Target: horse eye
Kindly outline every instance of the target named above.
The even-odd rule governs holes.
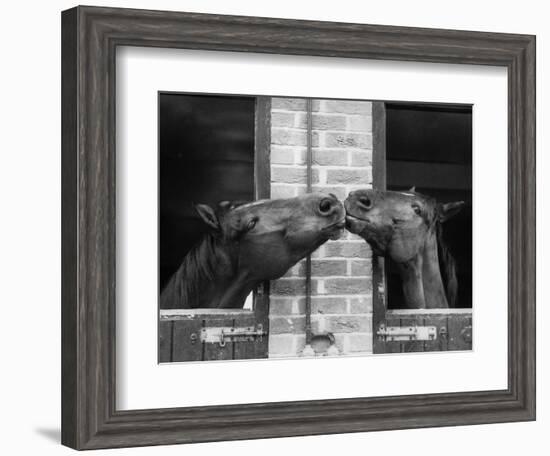
[[[247,225],[247,230],[252,230],[255,226],[257,222],[257,220],[255,219],[253,219],[249,221]]]
[[[330,211],[332,206],[331,201],[327,199],[325,199],[321,201],[319,205],[319,209],[322,213],[326,213]]]
[[[421,214],[421,210],[420,206],[419,206],[415,204],[413,206],[412,204],[413,211],[414,209],[415,214],[419,215]]]

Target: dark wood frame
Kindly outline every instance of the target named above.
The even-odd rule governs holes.
[[[62,443],[74,448],[83,449],[244,439],[531,420],[535,419],[535,36],[380,26],[89,7],[78,7],[62,13],[62,426]],[[505,66],[508,70],[509,104],[509,173],[508,388],[503,390],[455,393],[200,407],[118,411],[115,405],[115,52],[120,45],[304,55]]]

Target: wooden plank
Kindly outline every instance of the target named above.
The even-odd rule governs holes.
[[[203,360],[203,351],[202,344],[200,341],[200,332],[202,328],[202,320],[198,318],[191,318],[189,319],[173,321],[172,354],[172,362],[193,361],[199,361]]]
[[[233,359],[254,359],[263,358],[261,350],[258,350],[260,341],[255,337],[252,341],[237,341],[233,343]],[[255,316],[249,316],[245,317],[241,316],[241,317],[234,319],[234,327],[239,327],[256,326],[256,320]],[[266,335],[263,339],[267,339]]]
[[[235,318],[242,314],[244,315],[253,314],[253,312],[249,310],[235,309],[220,309],[216,308],[214,309],[160,309],[160,320],[166,320],[189,319],[191,318],[206,319],[212,316],[216,318]]]
[[[270,165],[271,129],[271,97],[256,97],[255,120],[255,146],[254,167],[255,199],[266,199],[270,198],[271,188],[271,169]]]
[[[472,350],[472,317],[455,315],[448,318],[448,350]]]
[[[256,100],[255,127],[255,191],[256,199],[263,199],[271,197],[271,161],[270,157],[271,147],[271,112],[272,98],[259,96]],[[254,293],[254,313],[255,317],[254,324],[261,324],[267,333],[269,330],[269,281],[266,281],[257,288]],[[235,359],[268,358],[268,335],[261,340],[254,341],[254,354],[250,353],[251,348],[244,349],[240,345],[236,347]],[[235,318],[249,321],[247,316],[242,315]]]
[[[167,363],[172,362],[172,353],[173,331],[173,321],[159,321],[159,332],[158,363]]]
[[[372,102],[372,108],[373,130],[373,155],[372,160],[373,188],[380,190],[386,190],[386,108],[384,102]],[[386,353],[386,343],[375,335],[378,328],[386,319],[387,300],[386,297],[386,279],[384,258],[374,255],[372,256],[373,286],[373,353]]]
[[[395,309],[387,310],[387,315],[398,316],[412,316],[427,315],[431,316],[436,315],[466,315],[471,317],[472,313],[472,308],[449,308],[445,309]]]
[[[270,305],[269,294],[269,281],[266,281],[256,289],[254,296],[254,306],[255,324],[261,324],[267,335],[262,338],[255,341],[255,358],[267,358],[269,351],[268,337],[269,331],[269,309]],[[240,316],[239,318],[244,318],[244,316]]]
[[[203,361],[229,360],[233,359],[233,342],[226,342],[224,346],[222,346],[218,343],[203,343]],[[207,319],[203,319],[203,327],[232,327],[234,323],[234,318],[209,318]]]

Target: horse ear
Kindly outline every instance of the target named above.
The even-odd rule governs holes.
[[[219,222],[217,217],[213,209],[209,206],[205,204],[196,204],[195,208],[197,212],[203,221],[209,226],[215,230],[219,230],[220,228]]]
[[[416,191],[415,186],[412,186],[408,191],[408,192],[413,193],[417,192]]]
[[[465,204],[464,200],[463,201],[455,202],[440,204],[439,203],[437,211],[439,222],[444,222],[456,215],[462,208]]]

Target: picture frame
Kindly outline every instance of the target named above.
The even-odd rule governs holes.
[[[535,36],[382,26],[93,7],[78,7],[62,12],[62,444],[77,449],[90,449],[247,439],[535,420]],[[508,388],[502,390],[267,403],[140,410],[117,410],[115,398],[116,371],[115,320],[116,273],[115,248],[116,217],[115,194],[115,53],[117,46],[136,46],[404,61],[500,66],[508,69],[508,248]]]

